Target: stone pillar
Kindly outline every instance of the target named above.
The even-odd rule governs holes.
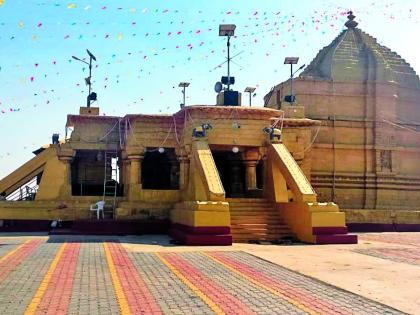
[[[64,166],[64,181],[59,193],[61,198],[70,198],[72,195],[72,191],[71,170],[71,166],[73,161],[76,154],[75,150],[61,147],[58,151],[57,154],[59,160]]]
[[[257,188],[256,167],[258,162],[257,160],[247,160],[249,161],[244,161],[246,169],[245,170],[246,174],[245,178],[246,182],[246,189],[249,190],[253,190],[257,189]]]
[[[177,159],[179,159],[180,165],[179,188],[182,190],[187,188],[188,187],[189,173],[190,163],[190,159],[186,156],[181,156]]]
[[[73,160],[73,157],[66,156],[62,156],[58,158],[65,166],[65,172],[64,176],[65,180],[60,190],[60,197],[62,198],[71,197],[72,193],[71,176],[71,164]]]
[[[140,184],[141,186],[141,162],[143,158],[143,156],[139,155],[129,155],[128,158],[130,162],[129,172],[128,176],[129,178],[129,182],[128,180],[129,185],[136,185]]]
[[[257,188],[257,180],[256,167],[258,163],[261,158],[261,153],[260,155],[259,149],[255,148],[248,150],[244,152],[242,157],[245,165],[245,179],[246,189],[247,191],[256,190]]]

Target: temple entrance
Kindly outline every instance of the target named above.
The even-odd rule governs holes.
[[[141,180],[143,189],[168,190],[174,190],[179,189],[179,162],[176,156],[174,148],[164,148],[162,152],[156,148],[152,149],[149,148],[144,157],[141,167]]]
[[[242,157],[240,153],[234,153],[231,151],[212,151],[212,153],[216,166],[226,194],[226,198],[239,198],[246,197],[245,169],[245,165],[243,162]]]
[[[123,189],[120,178],[118,158],[111,158],[106,156],[106,152],[97,150],[77,150],[76,155],[71,166],[71,176],[72,196],[104,196],[104,188],[105,190],[104,180],[106,175],[107,181],[107,185],[111,185],[110,182],[113,183],[112,195],[114,195],[115,185],[116,187],[116,196],[123,196]]]

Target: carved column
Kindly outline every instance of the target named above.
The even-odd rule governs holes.
[[[140,179],[141,181],[141,162],[143,158],[143,156],[139,155],[129,155],[128,158],[130,162],[129,179],[129,185],[134,185],[141,184]]]
[[[261,155],[258,149],[254,148],[255,149],[250,149],[244,152],[243,155],[243,161],[245,165],[245,178],[246,190],[248,191],[257,189],[257,180],[256,167],[258,163],[261,158]]]
[[[61,148],[58,152],[58,158],[64,165],[64,172],[65,174],[63,175],[65,180],[62,187],[60,189],[60,193],[59,193],[61,198],[71,197],[72,193],[71,171],[71,166],[74,159],[75,153],[75,151],[71,149]]]
[[[247,160],[249,161],[244,161],[246,169],[245,170],[246,174],[245,178],[246,182],[246,189],[249,190],[253,190],[257,189],[257,185],[256,168],[258,161],[259,160]]]

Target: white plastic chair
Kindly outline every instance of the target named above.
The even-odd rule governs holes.
[[[90,211],[96,211],[97,215],[97,219],[99,220],[100,218],[100,214],[102,211],[102,219],[104,219],[104,211],[105,201],[99,201],[96,203],[91,205],[90,207]]]

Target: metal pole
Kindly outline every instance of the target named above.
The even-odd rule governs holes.
[[[291,103],[293,103],[293,64],[291,64],[290,80],[291,81],[290,85],[291,93],[290,91],[291,97]]]
[[[186,88],[187,87],[183,86],[183,105],[186,106],[186,102],[185,104],[186,101],[186,99],[185,92]]]
[[[251,92],[249,92],[249,105],[251,108],[251,98],[252,100],[251,96]]]
[[[227,87],[229,92],[230,88],[230,36],[228,36],[227,47],[228,60],[227,61],[228,78],[228,82]]]
[[[89,97],[91,93],[91,78],[92,62],[92,58],[90,55],[89,68],[89,89],[87,101],[87,107],[90,107],[90,101]]]

